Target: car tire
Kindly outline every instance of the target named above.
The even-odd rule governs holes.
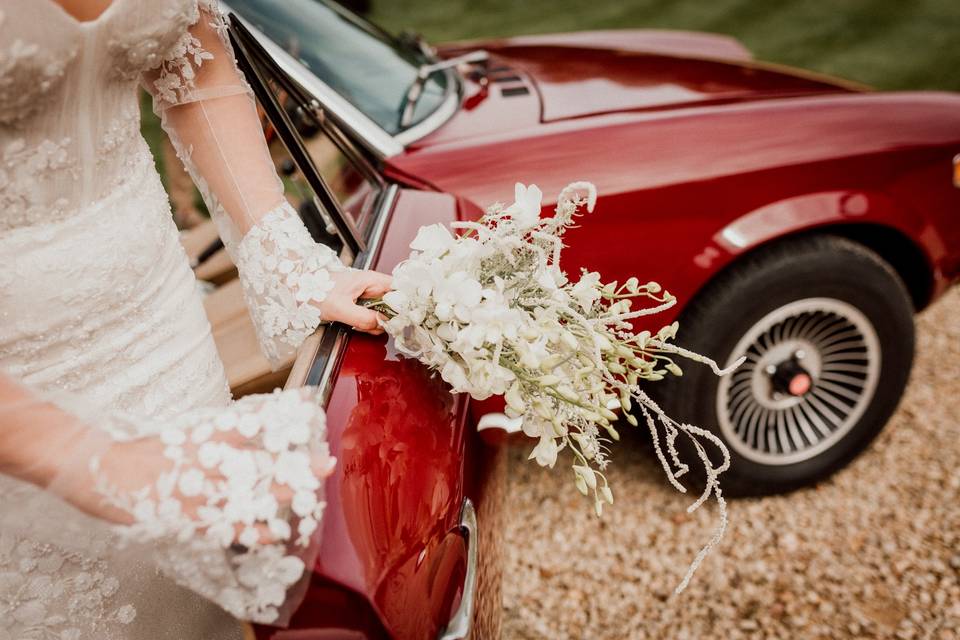
[[[654,385],[654,395],[673,418],[712,430],[723,439],[731,454],[731,467],[721,478],[721,487],[726,495],[752,496],[782,493],[820,481],[844,466],[869,445],[895,410],[908,380],[914,353],[913,305],[902,280],[880,256],[865,247],[844,238],[824,235],[785,241],[761,249],[732,265],[705,288],[681,315],[677,343],[714,359],[723,367],[745,354],[749,359],[733,374],[720,379],[705,365],[680,361],[684,376]],[[683,455],[696,455],[688,445]]]

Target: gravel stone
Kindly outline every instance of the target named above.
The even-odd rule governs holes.
[[[950,292],[918,318],[917,358],[909,388],[895,416],[868,450],[846,468],[818,486],[783,496],[730,502],[730,525],[723,541],[705,561],[684,594],[672,592],[715,524],[716,510],[707,506],[692,514],[684,512],[690,499],[671,488],[643,440],[628,434],[615,450],[609,476],[617,501],[598,521],[589,501],[574,491],[572,477],[562,470],[541,470],[525,459],[530,447],[526,442],[511,451],[504,575],[504,639],[550,639],[815,638],[960,638],[960,340],[960,288]]]

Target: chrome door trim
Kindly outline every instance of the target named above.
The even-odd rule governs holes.
[[[368,269],[372,267],[379,251],[393,207],[399,194],[399,187],[395,184],[389,184],[383,193],[377,216],[370,232],[366,250],[360,253],[354,260],[352,266],[358,269]]]
[[[298,351],[295,361],[284,387],[293,388],[304,386],[317,386],[323,407],[327,405],[332,389],[332,379],[345,350],[349,329],[343,325],[334,323],[325,325],[306,340]],[[368,269],[372,267],[378,255],[386,229],[399,193],[398,185],[390,184],[385,189],[381,198],[365,249],[354,258],[351,266],[358,269]]]
[[[468,498],[464,498],[461,510],[459,528],[465,537],[467,556],[467,563],[461,599],[458,607],[451,617],[445,628],[438,636],[438,640],[465,640],[469,635],[472,624],[476,592],[476,586],[478,566],[478,528],[476,514],[472,501]]]

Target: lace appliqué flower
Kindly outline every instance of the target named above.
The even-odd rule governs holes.
[[[45,202],[38,199],[37,182],[58,175],[78,176],[77,160],[70,152],[71,142],[70,137],[57,140],[44,140],[34,145],[28,145],[24,138],[16,138],[6,143],[0,151],[0,209],[4,213],[0,218],[0,231],[43,222],[50,222],[63,218],[69,211],[66,198],[59,198],[52,202]]]
[[[261,219],[242,239],[237,249],[237,265],[244,294],[263,352],[274,366],[281,364],[321,323],[320,304],[334,286],[331,273],[345,269],[333,250],[314,241],[299,216],[289,204],[284,202]]]
[[[194,89],[196,73],[194,67],[200,68],[204,60],[212,60],[214,55],[203,49],[199,39],[188,32],[185,32],[172,51],[169,57],[161,65],[160,75],[154,84],[158,97],[169,104],[177,104],[186,101],[190,91]]]
[[[334,466],[325,441],[325,414],[308,390],[300,389],[246,397],[226,408],[201,409],[182,416],[158,432],[170,467],[150,486],[131,491],[119,489],[102,470],[105,453],[90,464],[97,481],[97,488],[110,504],[133,516],[133,524],[116,527],[123,541],[134,544],[148,543],[158,550],[158,567],[180,584],[208,598],[239,618],[262,623],[274,622],[290,588],[303,577],[306,565],[301,556],[312,543],[326,504],[318,496],[322,488],[322,479]],[[279,488],[293,496],[289,505],[279,503],[275,495]]]
[[[31,541],[8,532],[0,532],[0,620],[15,627],[30,629],[30,638],[55,638],[61,640],[80,640],[83,636],[82,628],[103,633],[103,637],[113,637],[107,628],[112,628],[111,623],[130,624],[136,617],[136,607],[124,601],[126,595],[121,592],[119,579],[108,574],[109,570],[105,562],[89,558],[53,545]],[[7,635],[6,629],[0,629],[0,638],[13,640],[14,635]],[[68,610],[71,614],[70,618],[59,612]]]
[[[205,60],[212,60],[215,56],[203,48],[201,41],[189,31],[185,31],[174,45],[167,53],[159,66],[160,72],[154,83],[158,98],[168,104],[173,105],[188,101],[188,96],[195,88],[196,75]],[[191,25],[195,25],[197,21],[205,17],[211,19],[210,26],[217,33],[224,44],[229,45],[226,22],[215,0],[199,0],[191,18]]]

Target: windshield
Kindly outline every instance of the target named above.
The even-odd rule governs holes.
[[[298,60],[316,76],[337,92],[390,134],[395,134],[421,121],[441,104],[447,89],[447,75],[442,73],[433,74],[425,84],[424,91],[417,104],[413,119],[407,127],[399,127],[404,95],[415,79],[419,65],[426,62],[422,54],[403,45],[387,33],[334,3],[323,0],[228,0],[229,7]]]

